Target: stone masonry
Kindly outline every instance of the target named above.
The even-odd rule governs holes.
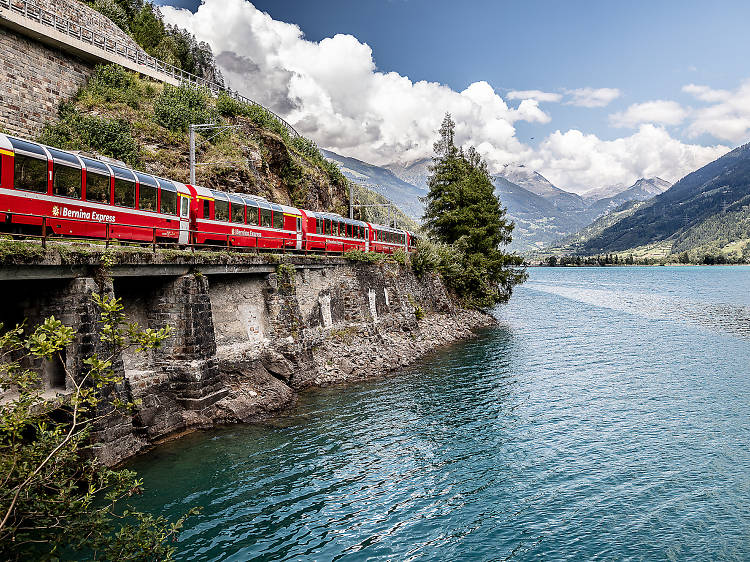
[[[130,348],[114,358],[113,364],[124,380],[108,390],[101,414],[111,410],[109,396],[138,404],[133,415],[114,412],[97,429],[98,457],[108,465],[115,464],[157,442],[185,432],[226,423],[250,422],[265,418],[293,403],[298,393],[310,387],[377,376],[402,367],[434,348],[471,335],[473,329],[493,324],[491,317],[457,309],[438,277],[431,274],[419,279],[406,267],[391,263],[370,264],[340,260],[313,268],[282,263],[274,273],[225,274],[203,275],[198,272],[174,276],[81,277],[69,280],[9,281],[1,283],[6,299],[0,305],[0,321],[10,326],[26,317],[30,326],[53,314],[77,330],[76,340],[65,353],[65,366],[78,377],[85,372],[82,360],[93,352],[107,354],[99,340],[98,312],[90,296],[97,291],[121,298],[129,321],[156,330],[170,326],[173,331],[160,349],[147,353],[136,353]],[[54,365],[39,365],[45,374],[45,389],[53,394],[71,391],[61,386]]]
[[[0,126],[8,132],[27,138],[36,136],[45,124],[55,120],[60,102],[73,96],[86,81],[93,71],[93,66],[81,60],[26,38],[10,30],[0,27],[0,51],[2,59],[0,66]]]

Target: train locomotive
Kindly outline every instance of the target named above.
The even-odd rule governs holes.
[[[367,252],[392,253],[398,250],[414,251],[417,239],[413,232],[347,218],[337,214],[300,209],[272,202],[257,196],[219,191],[182,183],[133,170],[125,166],[6,135],[0,134],[0,228],[7,232],[77,237],[136,242],[233,248],[250,248],[255,250],[341,253],[355,249]]]

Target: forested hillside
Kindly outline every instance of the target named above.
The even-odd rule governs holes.
[[[731,251],[726,245],[738,244],[745,248],[742,224],[750,202],[750,145],[744,145],[683,178],[668,190],[648,202],[631,215],[608,227],[581,245],[580,252],[589,254],[625,251],[634,248],[661,242],[670,242],[672,252],[711,247],[723,252]]]

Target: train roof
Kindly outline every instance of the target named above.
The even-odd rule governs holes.
[[[360,226],[367,226],[367,223],[358,220],[347,218],[335,213],[321,212],[306,211],[305,210],[306,214],[315,218],[327,219],[345,223]]]

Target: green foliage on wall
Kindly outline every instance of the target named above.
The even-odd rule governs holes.
[[[165,84],[161,94],[154,103],[154,114],[156,122],[160,125],[174,132],[187,132],[189,125],[216,122],[217,118],[216,112],[209,106],[210,93],[206,90],[197,88],[184,84],[177,87]]]
[[[99,153],[122,161],[131,166],[138,167],[141,162],[141,155],[140,148],[133,137],[130,123],[123,119],[111,119],[84,114],[78,110],[71,104],[62,104],[59,111],[60,120],[56,124],[45,126],[38,140],[47,145],[75,150],[86,150]]]

